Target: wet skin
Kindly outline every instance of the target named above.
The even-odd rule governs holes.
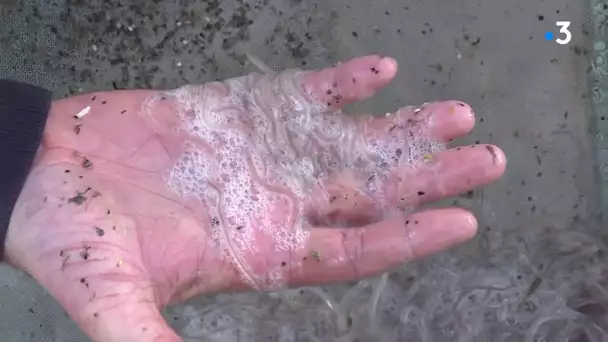
[[[166,91],[135,90],[93,93],[54,102],[49,118],[42,147],[12,217],[6,244],[8,260],[40,282],[95,341],[180,341],[158,312],[161,307],[198,294],[232,290],[266,290],[343,281],[374,275],[411,260],[439,252],[473,237],[478,225],[471,213],[455,207],[414,212],[418,206],[490,183],[502,176],[506,162],[503,152],[496,146],[482,144],[445,150],[445,143],[474,129],[474,114],[469,106],[456,100],[403,108],[384,116],[346,116],[336,111],[346,104],[363,99],[389,83],[398,70],[395,60],[370,55],[319,71],[246,76],[236,79]],[[90,113],[78,120],[73,116],[89,105]]]

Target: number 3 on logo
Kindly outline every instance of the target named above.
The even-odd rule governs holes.
[[[561,28],[559,32],[565,34],[565,39],[557,38],[556,41],[559,44],[564,45],[570,42],[572,37],[571,33],[568,29],[571,23],[568,21],[558,21],[557,20],[556,25]]]

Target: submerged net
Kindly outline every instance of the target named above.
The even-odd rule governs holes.
[[[222,294],[190,301],[186,305],[167,309],[166,318],[187,341],[424,341],[522,341],[591,342],[608,340],[606,267],[606,236],[590,221],[579,221],[561,226],[538,227],[532,222],[527,226],[496,230],[482,226],[475,240],[448,253],[405,265],[379,277],[335,286],[295,289],[277,293]],[[90,2],[72,1],[80,6],[76,10],[60,1],[50,1],[38,12],[53,19],[55,31],[40,27],[41,19],[23,21],[24,13],[11,15],[4,36],[12,35],[4,52],[14,54],[17,59],[3,57],[2,71],[9,74],[27,61],[40,59],[49,64],[57,63],[70,74],[61,80],[51,79],[37,67],[31,72],[20,72],[22,79],[35,83],[42,82],[64,93],[116,88],[153,87],[160,88],[226,76],[227,65],[215,63],[225,56],[217,46],[188,52],[199,41],[192,41],[202,26],[220,27],[216,1],[182,1],[180,6],[171,7],[168,1],[132,1],[135,13],[125,6],[115,6],[116,1]],[[575,1],[566,9],[563,1],[493,2],[494,11],[476,10],[483,3],[475,1],[452,2],[458,11],[444,2],[407,2],[408,7],[419,9],[404,20],[406,8],[388,17],[376,2],[380,17],[366,30],[364,18],[373,14],[365,7],[355,21],[349,11],[337,25],[337,16],[323,5],[308,12],[298,9],[292,21],[285,6],[305,1],[270,1],[286,13],[261,16],[271,26],[267,34],[274,39],[258,43],[267,51],[284,54],[286,49],[296,58],[321,48],[328,51],[326,59],[334,61],[343,54],[350,55],[375,49],[376,45],[361,47],[353,43],[365,35],[378,42],[402,42],[382,52],[399,52],[402,45],[412,61],[409,71],[422,80],[429,60],[428,46],[452,46],[446,42],[453,36],[445,32],[432,44],[421,40],[420,28],[429,31],[424,22],[439,23],[433,14],[448,22],[451,15],[460,15],[469,36],[490,23],[479,47],[490,41],[499,42],[471,58],[473,47],[461,40],[461,47],[456,46],[457,61],[469,59],[470,63],[449,73],[448,58],[432,70],[441,68],[445,79],[450,75],[462,89],[444,95],[476,95],[487,86],[486,78],[498,84],[495,91],[512,83],[489,77],[471,66],[479,64],[480,70],[509,79],[503,71],[512,65],[506,61],[513,58],[526,75],[526,82],[514,83],[519,89],[507,89],[505,101],[514,101],[513,108],[537,109],[548,104],[541,99],[526,102],[525,93],[537,97],[540,92],[531,78],[538,75],[539,82],[560,84],[548,74],[561,75],[572,83],[572,61],[565,62],[566,68],[534,73],[546,64],[558,68],[556,50],[540,55],[537,41],[532,41],[532,34],[546,29],[512,22],[515,16],[539,16],[559,10],[573,22],[573,29],[581,24]],[[232,45],[248,32],[225,24],[223,31],[206,29],[202,41],[217,36],[216,44]],[[128,30],[134,24],[146,27],[165,25],[160,34],[178,32],[176,38],[167,40]],[[315,45],[307,43],[310,17],[319,25],[318,32],[312,32]],[[186,59],[191,53],[197,56],[193,63],[201,72],[187,71]],[[482,104],[500,105],[500,99],[489,92]],[[535,162],[532,154],[514,156],[519,164]],[[193,27],[194,34],[179,33],[177,27]],[[555,172],[570,160],[548,165]],[[468,88],[458,81],[458,69],[462,78],[475,86]],[[31,5],[34,1],[4,1],[8,3]],[[308,13],[325,13],[328,19],[320,19]],[[333,31],[341,36],[335,40],[325,33]],[[458,25],[452,25],[450,31],[459,36]],[[506,24],[513,34],[505,35],[503,29]],[[510,46],[508,53],[493,50]],[[306,60],[301,59],[285,65],[298,65]],[[444,83],[441,75],[430,82]],[[575,42],[584,34],[575,31]],[[17,318],[22,309],[10,311]],[[212,6],[208,11],[189,11]],[[27,35],[21,32],[37,32],[41,35]],[[31,39],[14,39],[15,34]],[[579,56],[583,49],[573,47]],[[429,88],[434,96],[438,88]],[[580,66],[574,72],[585,72]],[[517,48],[526,53],[515,54]],[[23,336],[22,328],[15,335]],[[524,44],[530,34],[529,46]],[[505,121],[496,121],[498,127]]]

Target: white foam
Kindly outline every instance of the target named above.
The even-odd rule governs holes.
[[[377,201],[381,210],[390,214],[403,209],[391,207],[384,198],[384,183],[391,166],[409,164],[426,153],[437,151],[442,146],[425,140],[408,136],[408,129],[400,116],[391,116],[402,128],[386,135],[361,134],[361,120],[355,120],[340,113],[329,113],[321,102],[313,104],[297,83],[301,73],[293,71],[269,75],[254,74],[229,80],[223,84],[213,83],[202,87],[188,86],[163,95],[174,104],[181,123],[180,130],[196,143],[190,144],[168,174],[168,188],[180,196],[194,198],[203,202],[208,209],[212,234],[228,259],[232,261],[248,283],[257,288],[264,289],[279,287],[286,283],[280,263],[306,244],[310,224],[307,220],[306,205],[312,192],[324,188],[328,177],[347,168],[353,168],[362,185],[361,191]],[[258,260],[267,258],[277,259],[276,266]],[[209,146],[212,152],[203,150],[196,146]],[[148,101],[148,111],[153,109]],[[265,252],[269,256],[258,256]]]

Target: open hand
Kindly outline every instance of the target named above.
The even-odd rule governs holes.
[[[253,74],[220,82],[186,86],[170,91],[135,90],[92,93],[54,102],[37,159],[13,213],[6,244],[8,260],[43,284],[92,339],[99,341],[181,341],[164,321],[159,311],[163,306],[198,294],[232,290],[266,290],[342,281],[373,275],[405,262],[437,252],[473,237],[478,225],[470,212],[456,208],[436,209],[413,213],[419,205],[461,193],[496,180],[505,170],[504,152],[492,145],[477,145],[445,150],[445,143],[474,129],[474,114],[468,105],[454,101],[405,108],[383,116],[349,116],[338,112],[344,105],[370,96],[393,79],[398,67],[393,59],[369,55],[316,72],[289,71],[273,74]]]

